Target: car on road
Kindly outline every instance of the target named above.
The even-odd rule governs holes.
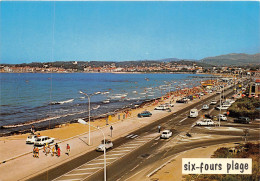
[[[169,107],[174,107],[174,104],[170,103],[165,103],[164,105],[168,106]]]
[[[213,119],[213,115],[207,114],[205,114],[204,117],[206,118]]]
[[[96,148],[96,151],[104,151],[105,148],[106,150],[112,148],[113,146],[113,144],[111,140],[102,140],[100,145]]]
[[[198,115],[198,110],[196,109],[191,109],[190,112],[189,117],[192,118],[196,118]]]
[[[210,119],[204,119],[201,121],[196,122],[196,125],[199,126],[212,126],[216,124]]]
[[[219,106],[218,106],[214,109],[219,110],[226,110],[230,107],[229,106],[223,105]]]
[[[216,100],[212,100],[210,104],[212,105],[216,105],[217,103],[217,101]]]
[[[223,121],[227,121],[227,117],[226,116],[222,114],[218,114],[217,116],[217,120]]]
[[[250,120],[248,117],[240,117],[236,119],[234,119],[234,123],[240,123],[245,124],[249,124]]]
[[[161,135],[160,138],[165,139],[167,139],[171,137],[172,136],[172,132],[169,130],[164,130]]]
[[[168,106],[164,105],[160,105],[156,107],[155,106],[154,110],[169,110],[170,108]]]
[[[32,134],[28,136],[26,140],[26,144],[34,144],[37,138],[37,136],[33,134]]]
[[[208,110],[209,108],[210,107],[206,104],[202,106],[202,110]]]
[[[49,144],[54,143],[54,138],[53,138],[46,136],[39,136],[41,137],[37,137],[34,143],[35,146],[43,146]]]
[[[138,114],[138,116],[139,118],[144,117],[151,117],[152,115],[152,113],[148,111],[144,111]]]

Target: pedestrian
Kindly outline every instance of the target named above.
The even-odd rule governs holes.
[[[68,143],[66,148],[67,152],[68,157],[69,156],[70,150],[70,145]]]
[[[39,148],[37,146],[35,150],[36,154],[36,157],[39,158]]]
[[[33,157],[36,157],[36,148],[34,146],[33,151]]]
[[[58,148],[59,147],[57,143],[56,142],[55,147],[56,152],[57,152]]]
[[[57,156],[60,157],[61,151],[60,147],[58,147],[57,152]]]
[[[43,153],[47,154],[46,153],[46,144],[44,144],[43,151]]]
[[[52,149],[52,156],[54,156],[56,152],[55,151],[55,146],[53,146]]]
[[[161,126],[159,124],[158,128],[158,132],[159,134],[161,130]]]
[[[47,144],[46,147],[46,151],[45,155],[47,156],[50,152],[50,148],[51,149],[49,144]]]

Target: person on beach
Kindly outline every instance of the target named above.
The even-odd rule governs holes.
[[[67,151],[66,153],[69,157],[70,150],[70,146],[71,145],[67,144],[66,149]]]
[[[58,147],[57,152],[57,156],[60,157],[61,151],[60,147]]]

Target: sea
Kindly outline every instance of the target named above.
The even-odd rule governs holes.
[[[49,73],[0,73],[0,125],[0,135],[4,135],[15,132],[19,132],[30,129],[33,124],[36,129],[51,128],[57,125],[75,121],[79,118],[84,118],[88,117],[89,95],[90,101],[90,110],[91,118],[95,118],[101,116],[106,116],[124,108],[134,108],[146,101],[158,98],[166,94],[167,92],[185,88],[198,86],[205,79],[209,79],[210,75],[188,74],[176,74],[158,73],[154,74],[132,73]]]

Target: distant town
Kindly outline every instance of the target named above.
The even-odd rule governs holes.
[[[180,61],[170,62],[156,62],[142,61],[137,63],[123,62],[80,62],[75,61],[71,62],[62,62],[40,63],[21,64],[11,65],[0,65],[0,73],[73,73],[77,72],[96,73],[192,73],[196,74],[207,73],[215,73],[236,74],[247,73],[250,71],[257,70],[256,68],[244,67],[232,67],[226,66],[220,67],[209,65],[204,64],[204,65],[197,64],[196,62]]]
[[[255,71],[259,70],[260,64],[259,65],[260,58],[259,54],[252,55],[244,54],[228,54],[214,57],[210,57],[195,61],[195,60],[171,58],[159,60],[148,60],[126,61],[117,62],[111,61],[67,61],[45,62],[37,62],[17,64],[0,64],[0,72],[3,73],[72,73],[76,72],[97,73],[141,73],[188,73],[214,73],[239,74],[243,73],[250,71]]]

